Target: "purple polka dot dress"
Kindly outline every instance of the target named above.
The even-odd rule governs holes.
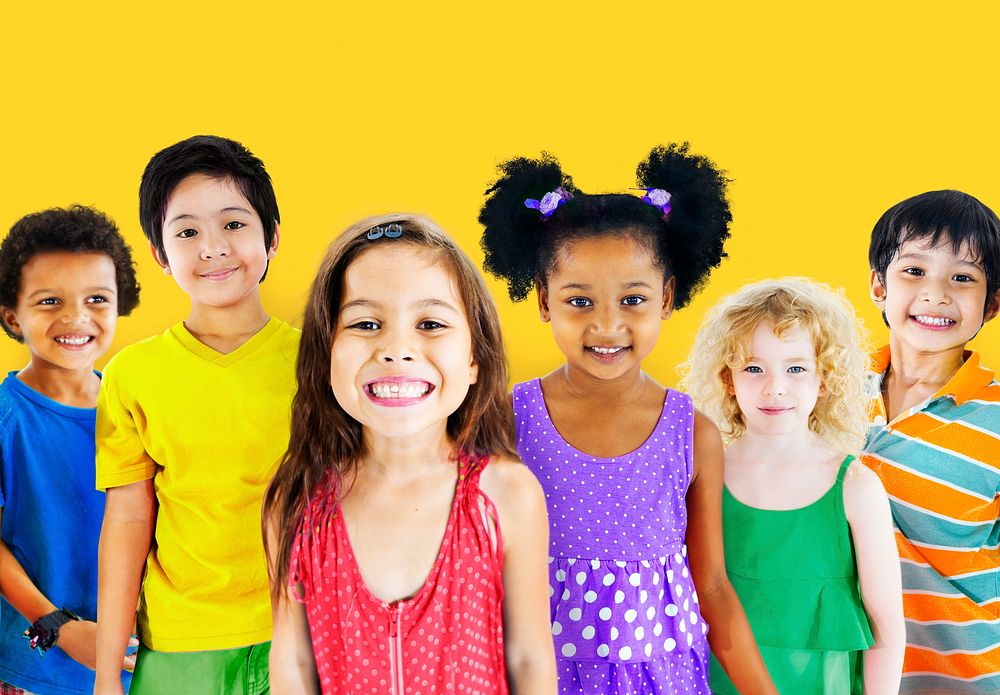
[[[559,435],[548,414],[538,379],[516,385],[513,391],[519,454],[544,487],[550,524],[549,593],[560,693],[666,694],[673,693],[709,693],[707,627],[701,616],[684,546],[687,517],[685,498],[692,473],[693,408],[689,396],[668,389],[660,419],[650,437],[637,450],[616,458],[596,458],[574,448]]]

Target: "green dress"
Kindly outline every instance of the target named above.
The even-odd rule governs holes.
[[[794,510],[763,510],[741,503],[724,488],[722,504],[725,554],[728,576],[742,603],[770,675],[781,695],[849,695],[862,693],[862,654],[874,641],[861,599],[853,544],[843,504],[843,478],[854,457],[848,456],[842,463],[834,485],[813,504]],[[737,691],[713,655],[709,669],[713,693],[739,695]]]

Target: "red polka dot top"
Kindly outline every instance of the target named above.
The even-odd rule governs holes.
[[[353,693],[403,695],[442,693],[505,695],[509,692],[505,669],[502,618],[502,547],[495,505],[479,488],[479,478],[489,459],[461,459],[453,504],[438,555],[424,584],[413,597],[388,604],[371,594],[361,576],[335,496],[328,492],[314,495],[299,527],[290,563],[291,585],[302,583],[302,595],[296,597],[305,604],[320,683],[324,695]]]

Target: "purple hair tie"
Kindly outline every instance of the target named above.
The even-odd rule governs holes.
[[[661,210],[664,220],[667,220],[671,211],[671,194],[663,189],[653,188],[639,189],[645,190],[645,194],[641,198],[642,201]]]
[[[543,220],[548,219],[557,208],[573,197],[571,193],[563,188],[559,187],[553,191],[545,194],[541,200],[533,199],[526,199],[524,203],[525,207],[539,210]]]

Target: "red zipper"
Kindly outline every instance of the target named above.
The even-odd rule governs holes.
[[[400,603],[388,605],[390,623],[389,628],[389,650],[391,681],[391,695],[405,695],[402,668],[403,664],[400,631],[401,633],[401,618],[402,608]]]

